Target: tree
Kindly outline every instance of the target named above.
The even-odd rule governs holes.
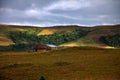
[[[103,36],[100,38],[100,42],[101,41],[106,44],[110,46],[116,47],[120,47],[120,34],[114,34],[116,35],[108,36]]]

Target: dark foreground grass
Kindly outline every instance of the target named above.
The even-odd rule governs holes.
[[[40,77],[43,76],[47,79],[45,80],[119,80],[120,78],[120,50],[118,49],[106,49],[92,48],[86,47],[88,48],[70,48],[58,50],[56,50],[44,53],[39,52],[9,52],[11,53],[7,52],[8,53],[2,52],[0,55],[0,80],[40,80]],[[14,55],[12,54],[14,53]]]

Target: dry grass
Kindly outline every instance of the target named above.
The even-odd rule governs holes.
[[[51,29],[52,30],[47,29],[43,29],[38,35],[50,35],[55,33],[56,31],[57,30]]]
[[[2,37],[1,35],[0,40],[0,46],[7,46],[11,44],[13,44],[13,42],[9,39],[6,37]]]
[[[8,79],[15,80],[39,80],[42,75],[46,77],[47,79],[48,80],[119,80],[120,78],[120,55],[120,50],[118,49],[103,49],[95,48],[84,47],[80,48],[70,48],[58,50],[55,50],[48,52],[41,53],[40,51],[38,52],[0,52],[0,78],[6,80],[10,80]]]

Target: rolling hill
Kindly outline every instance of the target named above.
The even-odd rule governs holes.
[[[87,36],[86,34],[86,36],[74,41],[63,44],[62,45],[62,46],[66,45],[64,46],[72,46],[70,45],[74,46],[72,45],[76,46],[80,46],[78,45],[85,46],[95,46],[99,47],[106,46],[107,48],[107,45],[100,41],[99,38],[102,36],[107,36],[116,34],[120,34],[120,25],[112,25],[114,26],[108,25],[110,26],[98,26],[87,28],[87,29],[91,31]]]
[[[37,35],[39,36],[44,35],[42,36],[46,35],[50,35],[56,33],[63,32],[67,32],[71,31],[75,29],[85,30],[89,30],[90,32],[86,35],[80,38],[73,41],[62,44],[59,45],[62,46],[92,46],[99,47],[108,46],[99,40],[99,39],[101,36],[105,36],[117,34],[120,34],[120,25],[108,25],[104,26],[102,25],[100,26],[88,27],[73,25],[64,26],[60,26],[44,27],[40,27],[26,26],[10,25],[0,25],[0,46],[7,46],[11,44],[14,44],[11,39],[8,38],[7,34],[12,31],[25,31],[30,29],[34,30],[38,29],[36,30],[40,30],[39,31]]]

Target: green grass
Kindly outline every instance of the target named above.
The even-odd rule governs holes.
[[[73,46],[97,46],[98,45],[92,38],[85,36],[87,37],[83,37],[77,40],[70,42],[65,43],[60,46],[66,46],[71,44],[71,47],[73,43]]]
[[[37,52],[1,52],[0,55],[0,78],[6,80],[39,80],[41,76],[45,76],[46,80],[118,80],[120,79],[119,74],[120,76],[120,49],[104,49],[96,48],[84,47],[81,47],[77,48],[69,48],[58,50],[51,51],[49,52],[41,53],[41,51]]]

